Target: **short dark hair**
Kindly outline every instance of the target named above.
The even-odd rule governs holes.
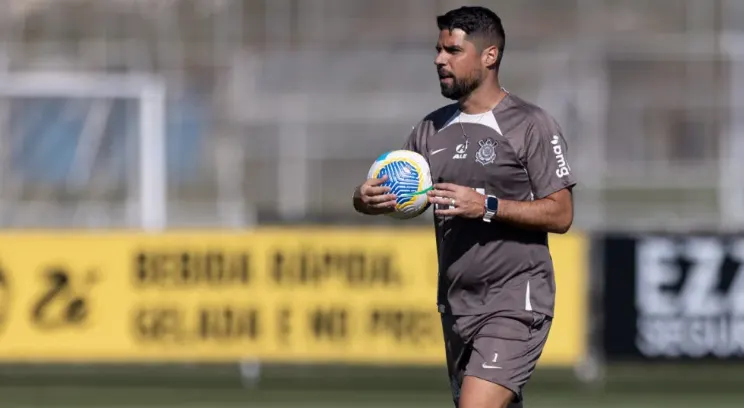
[[[496,45],[499,51],[499,55],[496,64],[497,68],[499,66],[502,58],[505,46],[505,33],[501,19],[496,13],[485,7],[473,6],[464,6],[457,9],[451,10],[445,14],[437,17],[437,23],[439,30],[449,30],[460,29],[464,31],[468,36],[477,37],[483,42],[484,48],[490,46]]]

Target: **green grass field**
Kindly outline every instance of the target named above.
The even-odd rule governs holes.
[[[125,388],[34,387],[30,388],[1,388],[3,402],[1,406],[15,408],[48,407],[70,408],[74,407],[147,408],[215,408],[262,407],[281,408],[297,407],[308,408],[338,408],[345,407],[368,408],[440,408],[451,407],[448,394],[444,392],[420,393],[400,392],[342,391],[338,392],[303,390],[242,391],[238,390]],[[613,393],[592,395],[569,392],[534,392],[527,401],[528,407],[543,408],[587,408],[591,407],[618,408],[646,408],[657,407],[686,408],[701,407],[728,408],[741,407],[744,394],[715,396],[701,394],[696,396],[686,395],[638,394],[634,395]]]
[[[114,368],[70,367],[48,368],[6,367],[0,370],[0,407],[17,408],[43,407],[156,408],[235,408],[240,407],[295,408],[385,408],[452,407],[446,381],[439,369],[421,369],[358,367],[270,367],[265,369],[260,383],[244,386],[235,367],[192,367],[175,368],[147,367]],[[655,367],[632,365],[611,368],[603,386],[588,387],[577,382],[569,370],[540,370],[527,390],[527,408],[654,408],[658,407],[681,408],[705,407],[712,408],[741,408],[744,403],[744,367],[729,364],[725,366],[675,366]]]

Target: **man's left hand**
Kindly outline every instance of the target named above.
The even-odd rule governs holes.
[[[435,215],[446,216],[458,216],[466,218],[482,218],[485,213],[485,196],[470,188],[448,183],[438,183],[433,186],[434,188],[427,193],[429,200],[432,204],[438,204],[440,209],[435,210]]]

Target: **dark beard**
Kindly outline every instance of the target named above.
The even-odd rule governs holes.
[[[459,100],[465,97],[471,93],[480,85],[480,81],[477,79],[457,79],[455,78],[450,86],[440,82],[441,94],[446,98],[453,100]]]

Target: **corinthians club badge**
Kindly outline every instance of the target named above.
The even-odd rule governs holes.
[[[477,162],[485,166],[485,165],[493,163],[495,161],[496,155],[495,147],[498,146],[498,142],[493,140],[492,138],[488,138],[478,142],[480,147],[476,153],[475,157]]]

